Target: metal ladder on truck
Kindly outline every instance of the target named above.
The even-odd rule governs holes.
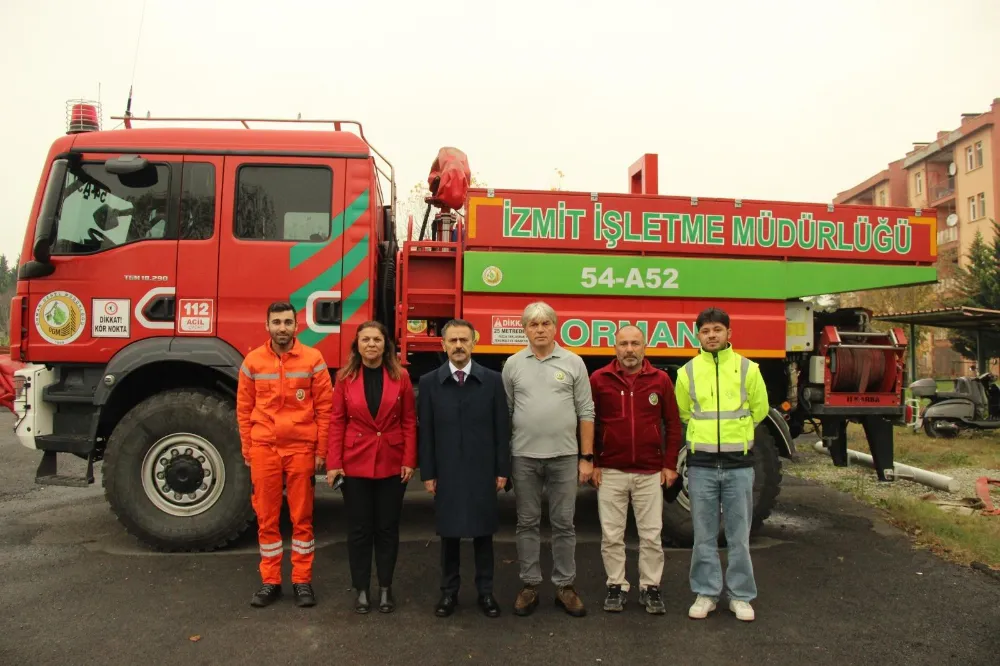
[[[396,296],[397,308],[395,322],[402,365],[409,365],[409,354],[416,352],[442,352],[441,326],[452,318],[459,318],[462,312],[464,219],[454,213],[444,213],[435,217],[430,240],[423,240],[423,227],[419,238],[413,241],[413,218],[408,221],[407,236],[397,257],[397,279]]]

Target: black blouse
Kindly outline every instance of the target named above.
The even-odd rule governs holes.
[[[373,418],[377,416],[380,406],[383,389],[383,367],[372,368],[363,365],[363,378],[366,400],[370,413]]]

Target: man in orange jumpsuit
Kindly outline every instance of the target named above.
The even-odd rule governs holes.
[[[315,473],[325,464],[324,455],[333,404],[332,381],[322,354],[318,350],[302,344],[296,337],[296,311],[290,303],[273,303],[268,307],[266,325],[271,340],[247,354],[240,371],[237,399],[237,413],[244,459],[251,471],[253,507],[258,518],[258,536],[261,559],[259,568],[263,585],[252,597],[251,606],[264,607],[281,597],[281,567],[283,543],[278,527],[285,486],[293,529],[291,552],[293,591],[298,606],[313,606],[316,602],[311,580],[315,546],[313,519]]]

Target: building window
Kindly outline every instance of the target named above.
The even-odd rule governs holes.
[[[984,157],[983,150],[983,141],[979,141],[974,144],[967,147],[966,150],[966,163],[967,171],[971,171],[983,166]]]
[[[969,211],[970,221],[978,220],[986,215],[986,208],[985,193],[980,193],[976,196],[972,197],[968,197]]]
[[[234,224],[235,237],[243,239],[285,241],[323,242],[331,238],[332,172],[324,167],[284,166],[244,166],[239,169],[237,177],[237,197]]]
[[[922,194],[923,190],[923,185],[922,172],[917,172],[915,175],[915,193],[918,195]]]

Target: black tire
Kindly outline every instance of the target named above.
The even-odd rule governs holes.
[[[781,463],[774,437],[764,424],[756,429],[754,451],[755,473],[753,494],[754,498],[754,510],[751,528],[752,535],[758,531],[773,509],[780,491],[782,479]],[[687,494],[687,481],[686,454],[682,451],[679,471],[684,481],[684,488],[674,501],[663,505],[663,525],[662,540],[665,545],[683,548],[693,547],[694,535]],[[725,546],[724,530],[720,521],[719,546]]]
[[[944,419],[931,418],[923,420],[923,427],[926,435],[931,438],[953,439],[959,435],[959,429]],[[940,427],[943,423],[946,427]]]
[[[129,533],[156,549],[169,552],[185,551],[189,552],[208,551],[223,547],[240,537],[255,518],[250,499],[250,473],[243,460],[234,403],[214,393],[191,390],[171,390],[153,396],[133,407],[117,425],[109,439],[104,458],[102,480],[106,498],[113,512]],[[212,445],[216,462],[221,461],[221,468],[205,477],[203,486],[210,489],[205,495],[216,497],[210,507],[195,515],[173,515],[155,504],[143,483],[143,461],[154,446],[162,446],[165,437],[179,434],[201,438]],[[178,448],[187,449],[187,445],[179,443]]]

